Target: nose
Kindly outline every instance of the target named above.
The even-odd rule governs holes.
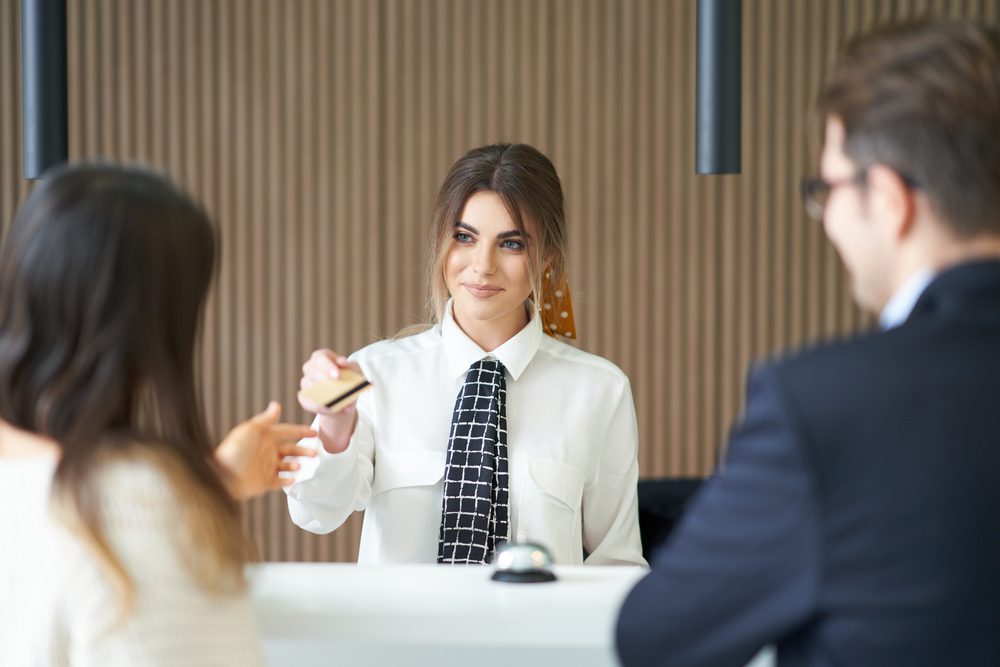
[[[475,255],[473,265],[473,269],[478,275],[487,276],[493,275],[496,271],[496,265],[494,253],[494,248],[489,243],[480,243]]]

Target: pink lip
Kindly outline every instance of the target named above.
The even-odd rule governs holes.
[[[465,283],[461,284],[469,293],[478,298],[487,298],[493,296],[502,291],[503,289],[489,285],[480,285]]]

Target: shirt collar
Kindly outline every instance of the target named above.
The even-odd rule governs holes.
[[[452,374],[457,377],[464,376],[472,364],[488,356],[492,356],[502,363],[512,377],[516,381],[529,364],[540,345],[543,334],[539,317],[533,308],[529,308],[529,322],[525,327],[499,347],[489,353],[483,350],[464,333],[455,321],[452,312],[452,300],[448,300],[445,309],[444,319],[441,325],[441,331],[447,363]]]
[[[881,327],[885,330],[898,326],[906,321],[919,298],[934,277],[934,272],[928,268],[923,268],[912,274],[894,294],[890,300],[880,313],[879,319]]]

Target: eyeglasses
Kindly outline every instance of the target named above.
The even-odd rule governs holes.
[[[821,222],[826,205],[830,196],[835,189],[842,186],[863,184],[867,178],[867,169],[860,169],[851,176],[833,181],[826,180],[821,177],[809,177],[803,178],[800,188],[804,206],[808,215],[816,221]]]
[[[831,181],[826,180],[821,177],[809,177],[803,178],[800,188],[803,201],[806,211],[810,217],[817,221],[822,222],[824,211],[830,196],[836,188],[848,185],[860,185],[866,182],[869,168],[865,167],[858,170],[852,176]],[[908,188],[915,189],[920,187],[919,181],[897,171],[897,175]]]

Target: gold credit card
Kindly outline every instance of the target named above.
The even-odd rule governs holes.
[[[355,402],[360,394],[373,386],[363,375],[348,369],[341,369],[339,379],[329,378],[318,382],[300,391],[302,396],[315,403],[321,404],[334,411],[338,411]]]

